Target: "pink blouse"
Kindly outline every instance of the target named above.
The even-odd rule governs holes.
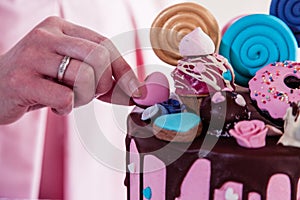
[[[49,109],[45,108],[27,113],[19,120],[13,124],[0,126],[0,198],[53,199],[126,199],[126,189],[123,183],[125,175],[125,158],[118,158],[124,161],[124,170],[119,170],[98,161],[93,153],[82,142],[74,121],[74,113],[64,117],[53,114]],[[163,1],[153,1],[117,0],[106,1],[86,0],[0,0],[0,54],[5,52],[9,49],[40,21],[48,16],[53,15],[61,16],[73,22],[92,29],[107,37],[112,38],[137,28],[149,28],[153,19],[161,9]],[[95,116],[98,121],[105,121],[105,125],[101,125],[103,131],[118,147],[121,151],[125,151],[124,141],[126,130],[125,128],[120,129],[114,118],[114,111],[110,105],[94,100]],[[141,59],[135,59],[135,55],[125,55],[125,57],[132,66],[136,66],[136,60],[141,61]],[[152,63],[156,59],[154,55],[146,55]],[[144,16],[137,19],[137,15]],[[108,152],[113,156],[115,152]],[[128,45],[135,46],[127,41]]]

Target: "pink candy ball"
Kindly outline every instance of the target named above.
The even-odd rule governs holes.
[[[165,101],[169,99],[170,90],[169,87],[169,83],[167,78],[163,73],[159,72],[154,72],[146,77],[144,84],[141,88],[142,93],[142,97],[138,98],[133,98],[134,102],[139,105],[142,106],[151,106],[157,103],[160,103]]]

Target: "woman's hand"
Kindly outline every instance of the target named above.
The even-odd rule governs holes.
[[[139,83],[134,73],[115,47],[110,40],[88,29],[72,24],[57,17],[49,17],[39,24],[20,41],[9,51],[0,57],[0,124],[4,124],[14,122],[26,112],[30,110],[46,106],[51,107],[53,111],[59,114],[67,114],[74,108],[88,103],[96,96],[100,99],[105,101],[129,105],[131,96],[138,97],[141,95],[138,89]],[[65,56],[70,56],[71,59],[61,81],[57,81],[58,69],[60,64]]]

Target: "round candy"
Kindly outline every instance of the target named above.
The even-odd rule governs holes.
[[[220,45],[220,54],[227,58],[233,67],[235,75],[235,83],[242,86],[248,86],[248,82],[255,74],[257,70],[270,63],[287,60],[295,60],[297,56],[297,49],[298,49],[296,40],[292,32],[284,22],[278,18],[270,15],[260,14],[252,14],[241,18],[231,25],[226,32],[225,32]]]
[[[144,110],[141,117],[141,120],[145,121],[155,117],[155,116],[159,115],[160,109],[158,105],[159,104],[155,104],[155,105],[149,107]],[[165,114],[167,114],[166,112]]]
[[[289,61],[283,62],[278,62],[270,64],[257,71],[256,75],[249,81],[250,96],[252,100],[255,100],[258,107],[262,112],[267,112],[270,117],[280,122],[283,118],[291,102],[296,102],[300,101],[300,63]]]
[[[285,22],[291,29],[295,36],[298,43],[299,48],[300,46],[300,1],[298,0],[272,0],[270,8],[270,14],[275,16],[279,18]]]
[[[134,102],[138,105],[148,107],[146,106],[151,106],[157,103],[160,103],[168,100],[170,92],[168,79],[167,78],[163,73],[159,72],[154,72],[145,78],[145,85],[140,89],[144,92],[143,93],[142,97],[138,98],[133,98]]]
[[[224,34],[230,26],[234,23],[239,19],[247,15],[240,15],[238,16],[237,16],[233,18],[224,25],[221,31],[221,36],[225,35]]]
[[[157,16],[152,25],[150,36],[151,44],[154,51],[159,58],[163,61],[167,63],[175,66],[177,65],[177,61],[181,59],[178,47],[181,40],[185,35],[191,32],[196,28],[199,27],[207,34],[211,37],[215,45],[216,49],[218,49],[220,38],[220,33],[218,24],[216,20],[209,10],[202,6],[195,3],[188,2],[184,3],[178,4],[172,6],[165,9]]]
[[[185,105],[181,104],[178,100],[174,99],[170,98],[172,99],[168,99],[168,100],[161,103],[156,104],[145,109],[142,114],[141,119],[145,121],[146,120],[148,120],[152,118],[155,118],[161,115],[169,114],[178,113],[182,112],[185,108]]]

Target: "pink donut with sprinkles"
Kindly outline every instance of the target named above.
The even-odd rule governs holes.
[[[252,100],[256,101],[258,108],[262,111],[267,112],[274,119],[282,120],[291,102],[296,102],[300,101],[300,62],[285,61],[283,62],[278,62],[270,64],[264,67],[257,71],[255,76],[249,81],[250,96]]]

